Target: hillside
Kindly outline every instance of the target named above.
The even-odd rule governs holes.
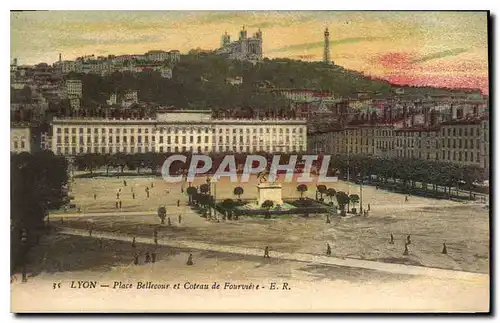
[[[254,64],[244,61],[227,60],[223,57],[207,53],[182,55],[180,62],[174,67],[172,79],[162,78],[158,72],[146,71],[137,74],[117,72],[103,77],[91,74],[73,74],[68,77],[83,79],[84,106],[104,105],[111,92],[121,93],[130,89],[138,91],[139,101],[184,109],[204,109],[215,108],[223,110],[232,110],[236,108],[249,108],[264,111],[271,109],[277,111],[288,108],[288,102],[283,98],[274,96],[267,91],[260,89],[259,85],[265,82],[277,88],[305,88],[330,91],[336,95],[345,98],[355,96],[357,92],[367,92],[375,98],[385,98],[391,95],[393,87],[388,81],[366,77],[361,73],[344,69],[339,66],[326,66],[319,62],[308,62],[286,59],[265,59],[261,62]],[[412,88],[397,86],[413,93],[449,93],[448,89]],[[242,85],[231,85],[226,82],[226,77],[243,77]]]

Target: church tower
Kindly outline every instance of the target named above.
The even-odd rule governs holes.
[[[326,64],[330,65],[334,62],[331,61],[330,52],[329,36],[330,36],[328,29],[329,28],[325,28],[324,35],[324,47],[323,62]]]
[[[224,47],[230,44],[230,35],[227,34],[227,30],[224,35],[222,35],[221,47]]]

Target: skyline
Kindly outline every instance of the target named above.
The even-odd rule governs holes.
[[[477,88],[488,94],[488,40],[486,12],[397,12],[273,11],[68,11],[45,11],[41,12],[11,12],[11,59],[18,58],[20,64],[54,63],[61,52],[63,59],[71,59],[88,54],[103,55],[137,54],[157,49],[169,50],[178,48],[183,54],[194,48],[215,49],[220,46],[220,37],[226,30],[234,41],[243,25],[250,35],[260,28],[263,33],[263,56],[270,58],[280,57],[321,62],[323,54],[323,32],[326,26],[330,32],[330,47],[331,59],[338,65],[399,84]]]

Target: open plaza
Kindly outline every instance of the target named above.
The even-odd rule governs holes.
[[[368,302],[375,311],[436,310],[445,308],[450,311],[487,310],[489,301],[489,212],[482,203],[434,199],[404,195],[369,186],[362,186],[341,181],[326,185],[338,191],[362,195],[363,209],[370,207],[369,215],[330,216],[330,224],[326,220],[326,214],[296,215],[288,214],[271,218],[248,216],[224,220],[221,214],[207,219],[188,203],[187,187],[206,183],[206,177],[197,177],[193,182],[166,183],[162,177],[145,176],[76,178],[69,184],[74,208],[51,213],[48,220],[55,231],[30,252],[28,269],[30,283],[14,285],[13,293],[25,301],[28,296],[28,287],[32,284],[50,285],[52,281],[67,281],[81,279],[113,282],[127,280],[135,284],[140,281],[212,284],[216,281],[253,284],[285,281],[305,293],[329,294],[333,305],[314,296],[315,304],[308,304],[316,309],[355,310],[355,295]],[[240,186],[244,189],[241,199],[257,200],[259,180],[254,176],[246,183],[232,183],[226,178],[210,185],[218,200],[239,199],[233,193],[235,187]],[[228,300],[230,294],[216,294],[212,300],[198,308],[222,309],[222,304],[214,305],[215,299],[224,301],[228,308],[237,310],[239,302]],[[298,199],[297,182],[284,182],[281,175],[277,182],[281,184],[283,200]],[[290,298],[295,307],[283,306],[282,310],[301,310],[297,299],[282,291],[272,296]],[[245,297],[259,303],[257,292],[235,291],[242,303]],[[160,205],[166,208],[168,221],[162,225],[156,211]],[[165,308],[182,311],[188,309],[176,299]],[[304,197],[315,199],[315,183],[309,183]],[[139,308],[158,308],[160,300],[153,297],[151,304],[133,305]],[[154,253],[158,260],[153,264],[145,262],[145,255]],[[116,293],[95,291],[99,297],[119,297]],[[390,301],[382,302],[377,296],[377,290],[382,291]],[[181,300],[196,296],[182,292],[176,294]],[[269,248],[270,259],[263,258],[265,247]],[[42,307],[57,310],[57,302]],[[85,308],[100,309],[96,301]],[[403,254],[409,234],[408,256]],[[190,254],[195,265],[185,265]],[[357,310],[367,310],[367,303],[362,303]],[[269,309],[270,304],[260,303],[263,309]],[[331,249],[331,255],[326,256],[327,244]],[[443,254],[443,243],[447,244],[447,253]],[[115,207],[118,200],[122,202],[121,209]],[[90,237],[88,230],[90,224],[94,230]],[[138,265],[133,264],[137,253]],[[394,244],[389,242],[392,233]]]

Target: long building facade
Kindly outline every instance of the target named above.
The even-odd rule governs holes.
[[[55,154],[72,156],[80,154],[91,153],[111,154],[118,153],[130,154],[152,152],[193,152],[198,153],[221,152],[305,152],[307,148],[307,133],[306,120],[294,120],[272,119],[257,120],[253,119],[213,119],[210,111],[184,111],[157,112],[156,118],[144,119],[115,119],[55,118],[52,123],[52,142],[50,146]]]
[[[308,135],[308,150],[312,153],[320,153],[346,155],[362,155],[378,157],[400,157],[447,162],[464,166],[468,165],[480,167],[484,169],[489,169],[489,118],[484,117],[480,118],[455,120],[445,122],[434,126],[397,127],[383,124],[350,126],[342,129],[334,129]]]

